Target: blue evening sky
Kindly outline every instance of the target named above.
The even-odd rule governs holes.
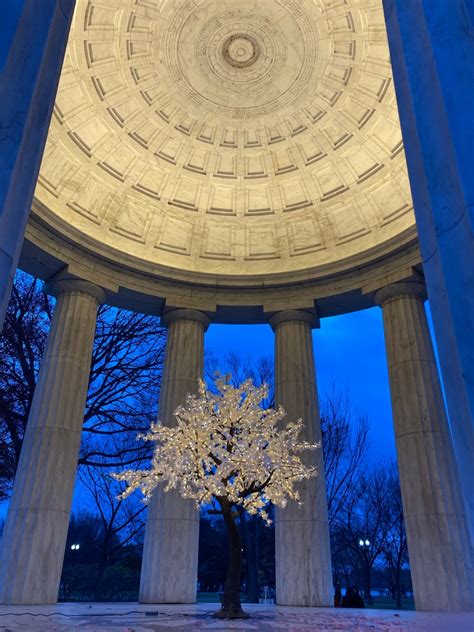
[[[339,391],[347,389],[354,414],[363,413],[368,416],[371,428],[370,433],[371,451],[379,457],[389,459],[395,457],[395,449],[388,379],[385,354],[382,313],[379,307],[340,316],[321,319],[321,329],[314,330],[313,335],[318,388],[320,399],[330,392],[334,384]],[[205,343],[206,349],[221,357],[228,352],[234,352],[245,358],[257,358],[263,355],[274,357],[274,335],[269,325],[211,325],[206,335]]]
[[[374,460],[396,458],[383,328],[382,310],[377,307],[340,316],[322,319],[320,329],[313,332],[317,380],[320,400],[330,393],[334,384],[338,390],[348,391],[353,412],[367,414],[370,425],[370,452]],[[263,355],[274,357],[274,335],[269,325],[211,325],[206,335],[205,343],[206,351],[211,351],[221,357],[230,352],[236,353],[242,357],[255,359]],[[426,303],[429,323],[431,327],[431,317],[428,303]]]
[[[318,388],[321,400],[331,390],[334,383],[338,389],[348,390],[355,417],[358,412],[368,415],[370,424],[370,452],[373,462],[395,458],[395,448],[383,329],[382,312],[379,307],[340,316],[322,319],[320,329],[313,332]],[[206,351],[214,352],[219,358],[231,351],[244,358],[256,359],[262,356],[274,356],[274,335],[269,325],[210,325],[205,340]],[[73,509],[83,508],[84,497],[77,485]],[[1,503],[0,508],[0,519],[4,518],[7,503]],[[429,322],[431,327],[431,317],[428,303],[426,304]]]
[[[17,0],[0,0],[0,71],[3,69],[8,53],[17,25],[24,3]]]

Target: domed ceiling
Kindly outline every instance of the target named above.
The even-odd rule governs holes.
[[[414,219],[390,66],[381,0],[78,0],[47,144],[35,196],[34,213],[73,240],[112,259],[140,260],[172,275],[174,271],[197,272],[214,277],[264,275],[321,269],[345,260],[356,266],[358,258],[393,251],[414,232]]]

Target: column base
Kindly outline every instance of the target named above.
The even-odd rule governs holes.
[[[27,509],[19,509],[9,513],[10,528],[6,526],[4,534],[6,538],[0,562],[0,603],[7,605],[51,605],[57,603],[58,592],[64,553],[64,545],[67,535],[69,516],[67,512]]]
[[[197,570],[199,535],[199,520],[168,519],[158,519],[147,521],[147,531],[145,541],[139,596],[139,603],[166,604],[187,604],[196,602],[197,586]],[[175,496],[174,500],[189,510],[196,511],[193,505],[189,502]]]
[[[334,603],[328,528],[327,523],[316,521],[280,521],[276,522],[276,575],[277,579],[276,592],[276,601],[278,605],[301,607],[332,607]]]

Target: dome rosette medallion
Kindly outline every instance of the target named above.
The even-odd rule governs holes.
[[[260,46],[256,38],[246,33],[239,33],[240,23],[236,26],[238,31],[226,38],[222,45],[222,56],[225,62],[236,68],[243,69],[255,64],[261,58],[260,51]],[[240,79],[246,82],[249,80],[246,75],[237,76],[235,79]],[[253,77],[253,81],[259,81],[260,75],[258,74]],[[267,57],[264,60],[270,60],[273,56]]]
[[[68,239],[118,262],[124,259],[153,266],[171,278],[176,271],[222,279],[239,276],[244,278],[306,274],[382,256],[414,238],[414,221],[380,0],[265,0],[249,2],[202,0],[78,0],[49,136],[35,195],[34,214]]]

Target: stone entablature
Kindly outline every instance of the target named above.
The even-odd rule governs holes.
[[[70,242],[58,232],[53,232],[33,217],[28,226],[20,264],[23,269],[46,280],[66,268],[77,277],[100,284],[114,292],[108,300],[111,304],[145,313],[161,315],[164,309],[183,308],[200,310],[212,315],[213,321],[221,323],[266,323],[271,314],[278,311],[292,309],[314,310],[316,302],[320,318],[374,306],[373,293],[381,287],[410,278],[414,270],[420,274],[420,255],[416,243],[411,242],[390,257],[380,254],[376,262],[365,261],[359,265],[351,259],[321,271],[318,277],[311,272],[293,273],[274,277],[255,275],[250,280],[240,277],[212,279],[205,275],[190,280],[188,273],[182,272],[173,278],[164,275],[158,266],[143,261],[140,267],[132,257],[122,254],[115,260],[95,250],[94,244],[90,242],[81,246]]]

